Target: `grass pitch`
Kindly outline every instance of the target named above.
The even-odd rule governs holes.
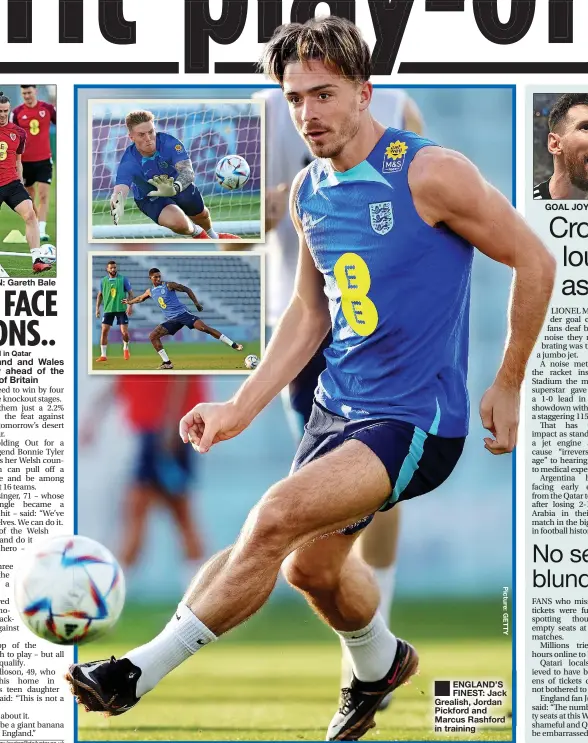
[[[205,197],[205,204],[210,211],[213,225],[217,222],[245,221],[254,220],[261,221],[261,200],[259,194],[232,192],[226,195],[210,195]],[[110,215],[110,204],[109,199],[104,200],[94,199],[92,206],[92,226],[112,225],[112,219]],[[136,207],[133,200],[129,198],[126,203],[123,224],[153,224],[153,222]],[[260,232],[240,235],[244,239],[256,239],[260,238]],[[170,235],[166,240],[173,239]]]
[[[79,740],[135,741],[240,740],[251,741],[324,740],[326,728],[336,709],[338,700],[340,651],[333,633],[322,625],[306,607],[294,602],[272,602],[250,621],[175,670],[131,712],[111,719],[79,711]],[[451,679],[503,679],[510,694],[511,662],[510,638],[502,637],[498,602],[403,602],[393,614],[394,631],[414,642],[421,656],[421,673],[408,685],[397,691],[389,709],[377,716],[377,725],[363,740],[444,740],[512,740],[511,718],[504,725],[482,727],[477,734],[433,734],[433,681]],[[174,609],[170,608],[130,607],[112,635],[80,649],[80,661],[119,655],[151,638],[164,626]],[[508,714],[512,707],[509,697],[503,706],[492,709],[494,717]]]
[[[168,341],[164,338],[163,343],[175,370],[196,371],[214,371],[218,370],[237,371],[245,371],[244,362],[246,356],[250,354],[260,355],[260,341],[244,343],[243,351],[236,351],[220,342],[193,343]],[[127,362],[123,358],[122,344],[118,342],[108,344],[108,362],[99,362],[95,361],[100,355],[100,345],[92,346],[92,371],[156,371],[162,362],[150,343],[135,343],[130,342],[131,358]]]
[[[17,244],[5,243],[1,242],[14,228],[24,234],[25,230],[24,222],[20,216],[7,206],[4,203],[0,209],[0,253],[7,252],[14,255],[0,255],[0,264],[11,278],[56,278],[56,264],[51,269],[39,274],[33,273],[30,253],[27,243]],[[48,218],[47,223],[47,231],[50,237],[49,242],[57,247],[58,263],[59,259],[59,248],[57,244],[56,227],[56,180],[54,179],[51,187]]]

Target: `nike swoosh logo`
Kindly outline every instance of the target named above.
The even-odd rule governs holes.
[[[175,615],[175,616],[178,621],[180,621],[181,617],[177,612]]]
[[[197,642],[197,644],[201,645],[205,645],[206,643],[205,641],[198,639]]]
[[[327,215],[323,215],[323,216],[316,219],[314,219],[310,217],[308,219],[308,227],[313,227],[326,218]]]

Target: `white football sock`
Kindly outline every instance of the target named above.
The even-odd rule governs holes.
[[[105,357],[107,356],[107,345],[102,345],[100,346],[101,350],[101,355]]]
[[[394,564],[384,568],[373,568],[374,576],[380,592],[380,603],[378,609],[384,620],[387,626],[390,626],[390,616],[393,598],[395,583],[396,567]],[[348,650],[345,645],[343,638],[340,638],[342,649],[341,688],[347,687],[350,685],[352,677],[352,664],[351,657]]]
[[[204,232],[203,228],[202,228],[194,223],[193,222],[194,229],[192,235],[195,236],[199,235],[203,232]]]
[[[46,233],[46,225],[47,223],[43,221],[40,221],[39,224],[39,230],[41,235],[45,235]]]
[[[150,642],[131,651],[125,655],[134,665],[141,669],[141,675],[137,683],[137,697],[141,697],[155,687],[164,677],[197,651],[217,638],[192,612],[187,605],[180,603],[174,615],[161,633]]]
[[[129,342],[125,341],[123,341],[123,350],[128,350],[129,346]]]
[[[169,362],[169,358],[165,350],[166,349],[161,349],[158,353],[164,362]]]
[[[374,574],[380,593],[380,598],[379,611],[384,619],[387,626],[390,626],[390,616],[393,599],[395,584],[396,568],[394,564],[383,568],[373,568]]]
[[[227,345],[232,347],[232,346],[234,342],[224,334],[221,334],[219,340]]]
[[[212,239],[219,239],[219,236],[214,229],[214,228],[211,227],[207,232],[208,236]]]
[[[375,616],[365,628],[354,631],[336,631],[345,647],[345,651],[350,654],[354,674],[360,681],[371,682],[382,680],[390,669],[396,653],[397,640],[387,627],[380,613],[376,612]]]

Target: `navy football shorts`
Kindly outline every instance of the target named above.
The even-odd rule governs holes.
[[[183,327],[187,327],[193,330],[195,322],[200,318],[186,311],[180,315],[162,323],[162,326],[167,329],[170,335],[174,335]]]
[[[201,194],[196,186],[192,185],[174,197],[164,197],[146,198],[135,201],[138,208],[155,223],[158,223],[159,217],[164,208],[168,205],[173,204],[177,205],[189,217],[196,216],[204,210],[204,203]]]
[[[103,314],[101,323],[106,325],[113,326],[116,321],[119,326],[124,325],[129,323],[129,319],[126,312],[107,312]]]
[[[379,510],[386,511],[401,501],[407,500],[434,490],[446,480],[454,469],[461,455],[466,438],[445,438],[430,434],[407,422],[391,419],[375,419],[352,421],[332,413],[315,402],[292,467],[292,473],[351,439],[357,439],[370,448],[386,468],[393,490]],[[341,530],[345,534],[352,534],[368,525],[373,518],[373,514]]]
[[[191,479],[197,458],[190,455],[190,447],[180,446],[171,451],[163,445],[163,438],[160,434],[153,432],[141,432],[139,436],[139,449],[136,461],[135,479],[139,483],[154,486],[170,497],[182,497],[188,495],[193,485]]]

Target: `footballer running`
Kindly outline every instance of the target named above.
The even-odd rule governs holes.
[[[118,267],[115,261],[111,259],[106,266],[107,275],[101,279],[101,287],[96,299],[95,316],[99,319],[102,302],[104,302],[104,310],[101,322],[100,355],[95,361],[100,362],[107,362],[107,349],[109,332],[115,322],[118,324],[123,342],[123,360],[130,360],[130,350],[129,346],[130,340],[128,328],[129,318],[132,313],[132,308],[124,303],[124,299],[130,300],[134,297],[131,284],[128,278],[118,273]]]
[[[24,129],[9,120],[11,108],[10,99],[0,91],[0,207],[5,204],[21,217],[25,224],[25,237],[30,250],[33,263],[32,268],[33,272],[38,273],[50,269],[52,264],[44,261],[38,253],[40,246],[40,232],[39,225],[31,197],[23,184],[23,169],[22,156],[25,150],[27,135]]]
[[[125,119],[129,137],[133,143],[126,148],[118,167],[114,189],[110,201],[111,215],[116,226],[123,220],[125,199],[131,189],[137,208],[155,223],[167,228],[177,234],[198,239],[241,239],[236,235],[229,233],[218,233],[213,229],[209,211],[205,206],[200,192],[194,182],[195,176],[191,161],[182,142],[165,132],[156,132],[153,112],[140,110],[129,113]]]
[[[341,691],[340,703],[327,730],[327,740],[357,740],[375,725],[374,718],[379,702],[414,675],[419,663],[416,648],[393,634],[378,610],[379,595],[372,571],[351,547],[376,512],[431,491],[448,478],[460,458],[468,428],[467,374],[470,285],[474,247],[515,270],[508,340],[494,383],[484,394],[480,408],[483,425],[490,433],[483,443],[492,454],[512,452],[517,438],[520,391],[527,362],[542,326],[554,282],[555,261],[510,203],[486,181],[468,159],[414,133],[381,125],[369,112],[372,95],[370,51],[356,27],[349,21],[331,16],[301,24],[288,24],[278,28],[264,50],[263,69],[283,89],[295,125],[316,159],[300,172],[291,189],[291,216],[299,236],[300,250],[295,290],[258,368],[228,402],[198,404],[180,420],[180,437],[203,454],[216,444],[239,435],[309,361],[330,329],[333,336],[315,394],[315,403],[289,476],[269,488],[249,515],[235,544],[214,556],[191,584],[167,626],[149,643],[131,650],[123,658],[70,665],[68,679],[80,703],[90,710],[118,715],[132,708],[176,666],[257,612],[270,596],[280,571],[340,638],[351,658],[353,678]]]
[[[183,327],[194,329],[209,335],[238,351],[243,350],[243,345],[235,342],[219,331],[205,324],[199,317],[188,312],[185,306],[180,300],[176,292],[182,292],[187,294],[200,313],[204,308],[190,287],[174,282],[164,282],[160,271],[157,267],[149,270],[149,277],[153,285],[142,294],[133,299],[123,299],[123,304],[130,305],[152,299],[157,302],[165,318],[164,322],[156,327],[149,335],[149,339],[162,360],[159,370],[170,370],[174,368],[172,363],[162,345],[161,338],[167,335],[174,335]]]
[[[50,194],[50,186],[53,175],[53,166],[50,137],[51,123],[56,124],[56,108],[51,104],[37,98],[37,85],[21,85],[21,93],[24,103],[14,108],[12,114],[12,121],[27,132],[27,147],[22,156],[24,185],[33,202],[39,223],[41,242],[46,242],[50,239],[46,231]]]

